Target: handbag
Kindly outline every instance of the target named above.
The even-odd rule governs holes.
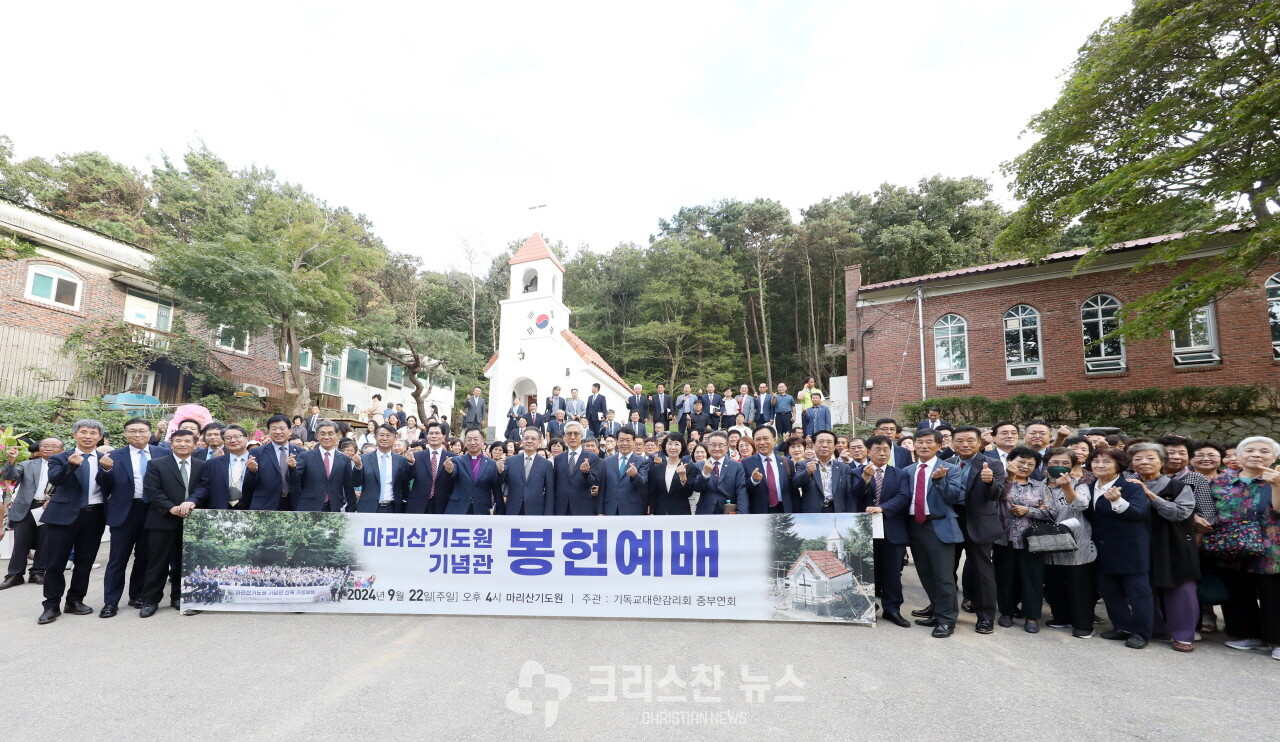
[[[1023,540],[1029,553],[1057,553],[1075,551],[1077,547],[1076,540],[1069,527],[1060,523],[1048,522],[1036,522],[1023,531]]]
[[[1265,539],[1259,521],[1252,519],[1235,521],[1223,525],[1215,526],[1214,530],[1204,536],[1201,546],[1205,553],[1224,559],[1249,559],[1263,555],[1266,551]]]

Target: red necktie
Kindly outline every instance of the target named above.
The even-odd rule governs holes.
[[[922,463],[918,464],[914,502],[914,518],[917,523],[921,524],[925,523],[927,518],[925,512],[926,483],[925,472],[927,465]]]
[[[765,475],[769,493],[769,503],[771,508],[776,506],[780,503],[777,491],[777,487],[772,465],[772,458],[769,457],[765,459]]]
[[[713,479],[719,480],[720,472],[720,463],[717,461],[713,463]]]

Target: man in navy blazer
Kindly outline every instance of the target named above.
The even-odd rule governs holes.
[[[926,419],[919,422],[917,426],[917,430],[924,429],[937,429],[946,422],[941,419],[941,411],[939,407],[935,406],[931,406],[927,412]]]
[[[92,566],[98,553],[105,528],[105,504],[115,480],[112,476],[99,480],[100,458],[97,447],[104,434],[105,427],[98,420],[86,419],[77,422],[73,429],[75,448],[52,457],[48,464],[48,484],[54,488],[41,520],[45,533],[47,551],[43,607],[38,624],[49,624],[61,615],[60,605],[65,590],[65,611],[77,615],[87,615],[94,611],[82,602],[86,595]],[[73,548],[75,552],[74,568],[69,589],[65,577],[65,568]]]
[[[105,523],[111,530],[108,562],[104,571],[104,605],[99,614],[103,619],[117,615],[119,602],[125,590],[125,575],[130,556],[135,557],[128,581],[129,606],[141,608],[147,563],[147,547],[144,526],[149,509],[143,487],[146,466],[156,458],[169,455],[169,448],[148,445],[152,434],[151,424],[143,418],[133,418],[125,423],[124,433],[128,446],[114,450],[99,461],[99,484],[109,483],[110,494],[105,504]]]
[[[536,430],[526,429],[522,441],[522,453],[507,457],[503,462],[503,480],[506,484],[506,498],[503,512],[508,515],[551,515],[555,504],[554,475],[553,464],[536,453],[542,442],[541,434]]]
[[[248,448],[248,431],[237,425],[229,425],[223,432],[223,442],[224,454],[206,461],[203,467],[199,484],[194,489],[193,498],[198,508],[219,510],[244,509],[252,499],[254,487],[257,479],[257,462],[250,462]]]
[[[876,421],[875,433],[886,437],[892,442],[891,457],[890,465],[903,469],[909,467],[913,462],[912,453],[896,443],[900,432],[900,427],[894,418],[881,418]]]
[[[726,503],[732,503],[736,509],[739,503],[747,501],[746,478],[742,465],[728,457],[728,435],[723,431],[716,431],[707,435],[703,440],[710,454],[696,474],[693,489],[701,494],[694,514],[720,514],[724,512]]]
[[[465,453],[445,460],[443,466],[445,473],[453,479],[453,490],[444,512],[451,515],[464,514],[489,515],[496,505],[501,508],[502,482],[496,461],[484,456],[484,435],[479,429],[473,428],[466,431],[464,438]]]
[[[632,451],[634,433],[630,427],[623,427],[617,435],[617,453],[606,458],[600,465],[600,495],[596,498],[597,512],[604,515],[646,515],[649,509],[648,472],[650,460],[643,452],[637,453]]]
[[[147,568],[140,617],[146,618],[156,614],[166,581],[170,584],[171,607],[180,608],[182,523],[195,506],[194,491],[201,478],[206,459],[194,454],[197,438],[194,433],[179,429],[169,437],[171,455],[160,459],[148,466],[144,484],[149,508],[145,527],[147,531]]]
[[[772,428],[768,426],[762,426],[753,432],[753,439],[757,453],[741,461],[746,479],[746,501],[738,503],[738,512],[754,514],[766,513],[795,512],[795,488],[792,481],[790,464],[775,451],[776,437]]]
[[[601,427],[609,409],[605,397],[600,391],[600,383],[593,383],[592,391],[587,400],[586,409],[586,414],[589,430],[599,438]]]
[[[630,419],[630,412],[639,412],[641,422],[649,418],[650,412],[650,400],[643,392],[643,385],[636,383],[632,388],[632,395],[628,397],[626,402],[627,418]]]
[[[405,513],[409,480],[413,470],[405,456],[396,453],[392,450],[397,438],[397,432],[392,426],[384,424],[378,427],[375,434],[376,450],[360,456],[361,467],[352,466],[349,473],[351,489],[360,488],[360,494],[353,511],[365,513]]]
[[[865,440],[869,462],[858,470],[852,481],[856,494],[855,498],[867,513],[881,513],[884,537],[873,540],[875,590],[882,602],[883,617],[899,627],[910,628],[910,622],[900,614],[903,601],[902,572],[907,548],[910,543],[906,515],[911,494],[910,483],[903,471],[889,465],[892,448],[892,442],[886,436],[876,435]]]
[[[964,540],[954,506],[963,504],[965,495],[958,467],[947,467],[935,457],[941,446],[941,435],[935,430],[921,430],[916,437],[916,454],[921,460],[904,470],[910,496],[904,504],[899,500],[884,508],[886,516],[901,517],[905,512],[913,557],[920,580],[930,599],[931,612],[916,622],[933,628],[932,637],[947,638],[953,633],[958,613],[955,567],[956,549]]]
[[[834,456],[836,438],[832,430],[817,431],[814,437],[815,459],[804,462],[796,467],[795,485],[801,493],[801,503],[800,512],[810,513],[825,512],[857,512],[850,485],[850,470],[848,465]]]
[[[300,457],[306,449],[288,443],[291,424],[288,417],[278,414],[269,418],[267,425],[269,443],[249,450],[251,465],[256,468],[257,481],[248,507],[253,510],[293,510],[288,461],[289,457]]]
[[[426,425],[425,434],[428,448],[416,453],[409,451],[405,457],[411,469],[409,476],[412,482],[406,497],[404,512],[412,514],[442,514],[452,494],[454,480],[444,472],[443,462],[454,455],[444,447],[446,437],[440,422],[432,421]]]
[[[599,456],[582,447],[584,429],[581,423],[572,421],[566,424],[564,436],[565,451],[556,456],[554,463],[555,481],[555,506],[553,512],[558,515],[592,515],[596,513],[595,499],[599,495],[594,489],[599,483]]]
[[[709,417],[711,428],[715,430],[721,429],[721,421],[723,410],[723,396],[715,391],[716,388],[714,383],[708,383],[706,386],[706,391],[700,398],[703,403],[703,410]]]
[[[337,447],[339,436],[337,424],[325,419],[317,427],[318,447],[298,456],[287,459],[286,463],[291,470],[290,485],[295,510],[309,512],[342,512],[347,504],[355,505],[352,468],[359,468],[364,462],[340,452]]]
[[[758,386],[758,391],[755,397],[754,424],[758,427],[774,421],[774,409],[776,405],[776,397],[768,391],[768,385],[762,381]],[[782,435],[786,435],[790,431],[777,431]]]

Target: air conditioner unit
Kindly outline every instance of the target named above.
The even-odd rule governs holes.
[[[269,390],[265,387],[245,383],[240,384],[240,391],[251,393],[261,398],[269,396]]]

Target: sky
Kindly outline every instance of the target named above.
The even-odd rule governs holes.
[[[391,250],[421,254],[430,269],[464,268],[463,247],[489,257],[536,232],[576,249],[607,250],[624,241],[644,244],[677,209],[729,199],[774,198],[793,211],[846,192],[870,192],[884,182],[910,186],[931,175],[986,177],[1002,202],[1012,206],[999,166],[1029,145],[1020,135],[1031,117],[1054,102],[1077,50],[1105,19],[1126,13],[1129,0],[989,0],[876,3],[859,0],[768,2],[717,0],[634,3],[536,3],[230,2],[15,3],[5,11],[6,93],[0,108],[0,133],[12,138],[19,158],[95,149],[143,171],[202,142],[234,167],[267,166],[328,202],[367,215]]]

